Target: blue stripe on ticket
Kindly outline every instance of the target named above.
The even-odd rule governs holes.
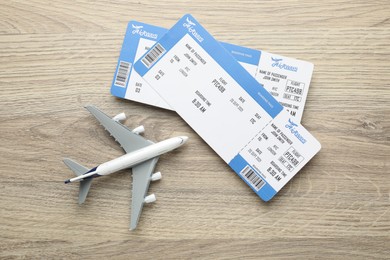
[[[259,63],[261,52],[257,50],[252,49],[236,45],[224,42],[220,42],[223,47],[238,61],[250,64],[257,66]]]
[[[253,191],[265,201],[268,201],[278,192],[272,188],[270,184],[263,178],[261,173],[249,166],[247,161],[239,154],[228,164],[238,175],[245,182],[251,187]]]

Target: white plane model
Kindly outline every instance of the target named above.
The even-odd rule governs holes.
[[[94,106],[86,106],[86,108],[105,128],[116,140],[126,152],[126,154],[115,159],[111,160],[91,169],[89,169],[69,159],[64,159],[64,163],[78,176],[67,180],[64,183],[68,183],[80,181],[79,196],[79,204],[84,203],[91,185],[92,179],[119,171],[123,169],[132,168],[133,182],[131,216],[130,231],[136,228],[144,203],[150,203],[156,200],[154,193],[145,197],[150,181],[161,180],[161,172],[152,173],[160,155],[175,149],[181,146],[187,141],[188,137],[182,136],[171,138],[157,143],[147,140],[139,135],[144,132],[143,125],[131,130],[119,122],[126,119],[124,112],[112,118],[111,118]]]

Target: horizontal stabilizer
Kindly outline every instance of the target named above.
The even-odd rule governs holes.
[[[79,176],[86,173],[89,169],[85,167],[70,159],[66,158],[63,161],[67,166],[69,168],[77,175],[75,176]]]
[[[92,179],[87,179],[80,182],[79,193],[79,204],[80,204],[84,203],[89,191],[93,179],[91,178]]]
[[[88,179],[86,179],[80,182],[79,193],[79,204],[85,203],[84,202],[88,194],[92,182],[92,178]],[[82,175],[89,171],[89,169],[85,167],[70,159],[67,158],[63,160],[66,165],[78,176]]]

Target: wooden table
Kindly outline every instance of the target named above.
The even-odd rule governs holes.
[[[50,1],[1,1],[0,6],[0,237],[0,258],[116,258],[131,259],[244,258],[350,259],[385,258],[390,257],[390,145],[390,1],[270,1],[265,2],[241,1],[74,1],[54,0]],[[302,122],[321,142],[322,150],[270,203],[263,203],[176,113],[114,98],[109,91],[127,23],[132,19],[169,28],[185,13],[191,13],[219,40],[309,61],[316,65]],[[131,178],[128,171],[95,180],[85,205],[77,205],[78,185],[64,185],[63,180],[73,176],[61,161],[63,157],[71,157],[90,167],[124,154],[119,146],[82,106],[93,103],[112,116],[123,111],[129,115],[126,124],[133,127],[143,124],[146,128],[145,137],[157,141],[177,135],[189,135],[190,141],[180,149],[163,156],[156,168],[163,173],[163,180],[151,186],[150,191],[158,196],[158,203],[145,207],[137,230],[129,233]]]

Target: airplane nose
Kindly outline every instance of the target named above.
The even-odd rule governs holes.
[[[184,144],[188,139],[188,137],[186,136],[180,136],[180,137],[182,140],[182,142],[180,143]]]

